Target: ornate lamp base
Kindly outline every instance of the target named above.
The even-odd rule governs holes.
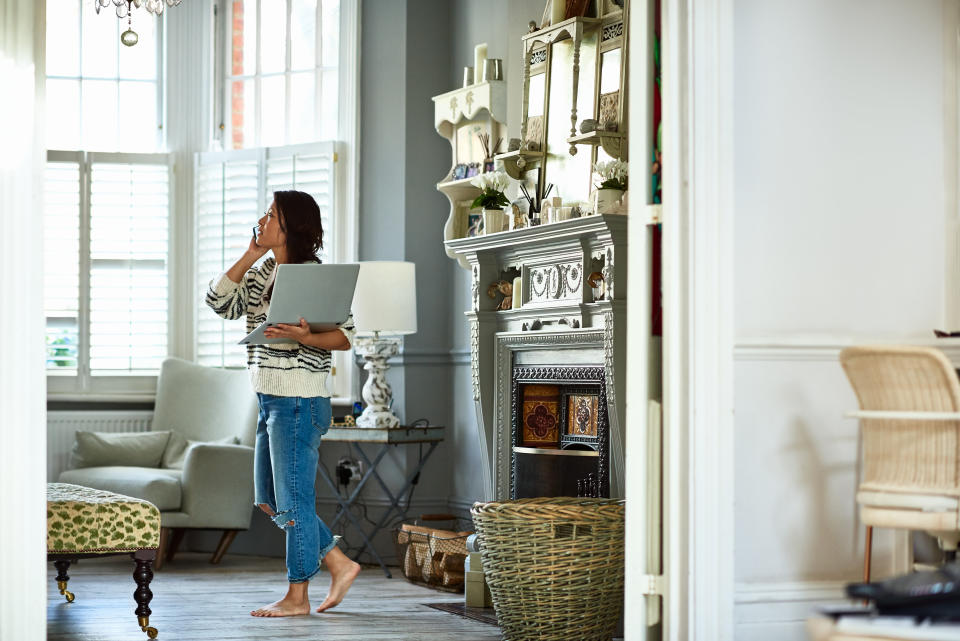
[[[360,337],[354,339],[354,351],[365,359],[364,368],[369,374],[362,390],[362,397],[366,404],[362,413],[356,420],[357,427],[376,428],[387,428],[399,426],[401,421],[391,412],[392,398],[392,389],[385,377],[388,368],[387,359],[399,352],[399,339],[387,339],[368,337]]]

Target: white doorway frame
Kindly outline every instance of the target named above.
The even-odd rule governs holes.
[[[733,470],[733,0],[661,0],[661,37],[663,132],[663,475],[663,637],[666,641],[732,639],[734,577]],[[645,549],[647,519],[639,485],[627,478],[627,640],[646,638],[646,618],[636,598],[649,586],[645,567],[630,550]],[[627,469],[647,460],[646,438],[631,438],[631,428],[645,432],[646,420],[628,408]],[[627,398],[646,398],[646,360],[628,359]],[[645,265],[632,258],[629,299],[644,295]],[[630,314],[628,334],[646,336],[649,320]],[[644,45],[630,51],[632,77],[646,65]],[[645,127],[631,127],[631,148],[648,150]],[[633,33],[642,33],[642,0],[634,0],[631,22]],[[634,175],[647,166],[643,154],[635,154]],[[647,244],[634,242],[634,253]],[[644,238],[632,230],[631,241]],[[630,216],[642,221],[637,209]]]

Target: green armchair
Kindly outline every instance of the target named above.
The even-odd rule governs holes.
[[[253,509],[253,449],[257,420],[256,396],[251,389],[246,371],[210,368],[170,357],[162,365],[157,387],[155,408],[151,433],[169,432],[158,466],[128,465],[124,460],[110,460],[110,448],[85,458],[96,462],[96,466],[78,467],[62,472],[58,481],[124,494],[149,501],[159,508],[161,515],[160,545],[156,567],[173,558],[187,529],[212,529],[224,531],[210,561],[218,564],[238,532],[249,528]],[[117,459],[131,458],[127,455],[114,454]],[[85,459],[75,456],[75,462]]]

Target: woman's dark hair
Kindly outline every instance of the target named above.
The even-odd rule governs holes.
[[[319,262],[318,252],[323,248],[323,230],[320,209],[311,195],[300,191],[274,191],[274,199],[279,215],[279,223],[286,236],[287,259],[290,263]]]
[[[287,261],[293,264],[312,262],[321,262],[318,253],[323,247],[323,230],[320,210],[313,197],[304,192],[292,190],[274,192],[274,200],[278,213],[278,222],[286,237]],[[268,301],[272,298],[273,283],[264,295]]]

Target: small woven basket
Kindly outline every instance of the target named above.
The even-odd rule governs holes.
[[[476,503],[471,511],[480,539],[484,575],[490,589],[503,638],[508,641],[573,639],[609,641],[615,632],[622,609],[624,582],[624,502],[620,500],[580,498],[536,498],[502,502]]]
[[[398,557],[404,577],[414,583],[440,590],[452,592],[464,592],[464,561],[467,555],[466,540],[473,531],[466,531],[469,527],[469,521],[450,515],[424,515],[415,521],[404,525],[394,530],[394,534]],[[445,521],[460,531],[439,530],[425,525],[432,521]]]

